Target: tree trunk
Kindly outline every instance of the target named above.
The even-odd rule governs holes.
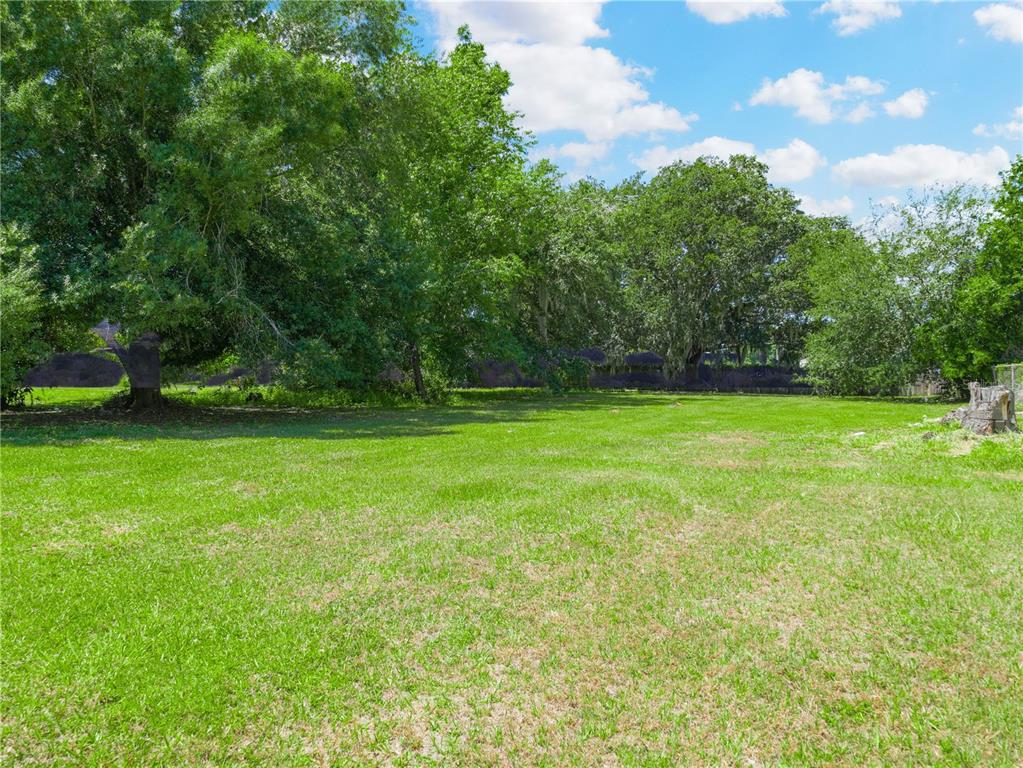
[[[427,399],[427,392],[422,371],[420,350],[417,343],[413,342],[410,346],[410,362],[412,369],[415,386],[417,394],[423,400]]]
[[[690,352],[686,359],[685,371],[684,376],[685,380],[690,383],[695,383],[699,381],[699,363],[703,353],[702,348],[693,348]]]
[[[154,388],[150,387],[138,387],[132,386],[130,389],[131,408],[136,411],[146,410],[151,408],[158,407],[162,404],[162,400],[161,391],[159,387]]]
[[[111,349],[121,362],[130,381],[130,403],[133,410],[138,411],[162,406],[161,383],[160,338],[156,333],[145,333],[137,338],[126,348],[114,340],[110,342]]]
[[[545,286],[541,285],[538,292],[538,298],[539,312],[537,320],[538,324],[538,333],[542,344],[546,347],[548,343],[548,323],[549,299],[549,294]]]

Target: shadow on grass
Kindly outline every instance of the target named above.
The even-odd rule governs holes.
[[[2,443],[14,446],[59,445],[102,439],[146,440],[164,439],[206,440],[236,437],[343,440],[426,437],[450,434],[460,426],[546,420],[558,414],[650,406],[651,395],[623,392],[587,392],[562,395],[491,391],[459,393],[457,404],[395,408],[367,407],[324,409],[273,408],[260,406],[200,407],[178,404],[138,415],[97,406],[22,410],[3,414]],[[660,395],[665,399],[679,399],[679,395]]]

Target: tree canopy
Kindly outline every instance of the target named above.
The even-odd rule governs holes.
[[[674,372],[693,367],[705,352],[728,352],[736,363],[758,350],[794,366],[804,359],[817,386],[833,392],[893,391],[914,376],[935,371],[957,385],[1023,350],[1021,211],[1023,161],[1017,158],[992,206],[983,193],[961,188],[919,200],[902,210],[895,230],[867,237],[844,220],[808,217],[790,191],[767,182],[767,167],[753,157],[707,158],[668,166],[648,180],[635,176],[611,188],[591,178],[567,184],[555,165],[528,160],[532,139],[504,103],[511,79],[464,27],[453,50],[442,56],[418,52],[403,4],[376,0],[96,2],[35,3],[11,0],[0,5],[3,143],[3,397],[14,396],[25,368],[51,351],[89,346],[87,329],[104,318],[119,324],[123,345],[143,334],[158,334],[164,362],[173,368],[222,359],[275,360],[285,382],[298,387],[373,387],[390,371],[406,372],[421,396],[433,385],[467,380],[473,364],[488,358],[510,359],[548,371],[570,351],[595,345],[617,359],[642,348],[657,351]]]

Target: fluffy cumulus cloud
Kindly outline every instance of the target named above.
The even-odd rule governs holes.
[[[754,17],[776,17],[785,16],[786,12],[780,0],[756,0],[745,2],[735,2],[731,0],[687,0],[686,5],[693,12],[710,22],[716,24],[729,24],[745,20]]]
[[[976,10],[973,15],[975,20],[989,35],[997,40],[1007,41],[1017,43],[1023,43],[1023,1],[1013,3],[998,3],[990,4]]]
[[[854,35],[873,26],[880,22],[901,18],[902,12],[898,2],[891,1],[865,0],[829,0],[818,9],[817,13],[834,14],[833,26],[840,36]]]
[[[817,149],[801,139],[795,139],[786,146],[759,152],[752,143],[715,136],[697,142],[676,148],[660,145],[650,148],[632,160],[640,168],[651,173],[676,161],[691,162],[701,157],[717,157],[725,160],[734,155],[745,155],[756,156],[769,166],[768,178],[773,183],[782,184],[807,179],[828,163]]]
[[[521,113],[524,127],[537,133],[555,130],[581,131],[589,141],[608,141],[622,136],[668,131],[687,131],[696,115],[682,115],[676,108],[651,100],[641,80],[650,74],[638,66],[625,63],[607,49],[584,46],[567,46],[544,44],[499,43],[488,47],[489,54],[510,72],[513,82],[508,97],[508,106]]]
[[[826,124],[841,116],[853,122],[858,122],[873,114],[863,99],[883,93],[885,85],[862,76],[849,76],[841,83],[828,83],[821,72],[800,68],[777,80],[766,79],[750,100],[751,105],[774,105],[795,108],[796,114],[815,123]]]
[[[549,146],[538,149],[532,156],[536,159],[544,158],[553,160],[566,159],[573,161],[578,167],[585,167],[606,157],[612,146],[606,142],[568,142],[560,146]]]
[[[921,118],[925,113],[929,100],[929,94],[921,88],[915,88],[904,93],[895,99],[884,103],[884,110],[891,117],[915,119]]]
[[[457,29],[465,23],[469,26],[474,38],[488,44],[503,42],[537,42],[564,45],[579,45],[590,39],[608,37],[608,31],[598,24],[604,2],[550,2],[508,1],[480,2],[476,0],[430,0],[428,4],[434,15],[445,49],[453,46]]]
[[[815,148],[801,139],[794,139],[785,147],[765,150],[760,157],[770,168],[769,178],[774,182],[782,184],[806,179],[813,175],[816,171],[826,166],[827,162],[823,155]]]
[[[672,148],[662,145],[649,148],[633,160],[638,167],[653,174],[662,167],[677,161],[691,162],[701,157],[717,157],[725,160],[733,155],[756,155],[756,150],[753,144],[717,136],[711,137],[682,147]]]
[[[452,46],[458,26],[468,24],[474,37],[487,46],[488,55],[509,72],[513,83],[507,98],[508,107],[521,113],[523,127],[536,133],[557,130],[579,131],[591,145],[606,143],[622,136],[686,131],[697,115],[685,114],[664,103],[652,100],[643,83],[653,73],[639,66],[621,60],[609,50],[585,45],[587,40],[608,36],[599,21],[603,2],[445,2],[434,0],[430,3],[444,47]]]
[[[1011,119],[1004,123],[989,125],[981,123],[972,130],[975,135],[986,137],[1000,137],[1008,139],[1023,140],[1023,105],[1015,110]]]
[[[844,114],[842,119],[846,122],[854,124],[858,124],[872,117],[876,114],[873,108],[867,102],[861,102]]]
[[[900,145],[887,155],[873,153],[848,159],[834,165],[833,172],[838,179],[855,186],[873,188],[921,186],[932,184],[972,183],[977,184],[997,184],[999,172],[1009,166],[1009,154],[1002,147],[995,147],[987,152],[969,153],[934,144]]]
[[[843,196],[829,200],[818,200],[808,195],[802,195],[800,208],[806,213],[815,216],[848,216],[854,211],[854,202],[847,196]]]

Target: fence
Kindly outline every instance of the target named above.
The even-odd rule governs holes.
[[[901,388],[900,395],[904,397],[920,397],[929,398],[938,396],[943,393],[943,386],[940,380],[929,378],[921,378]]]
[[[1023,363],[1012,363],[993,366],[993,377],[996,384],[1003,385],[1014,391],[1017,403],[1023,401]]]

